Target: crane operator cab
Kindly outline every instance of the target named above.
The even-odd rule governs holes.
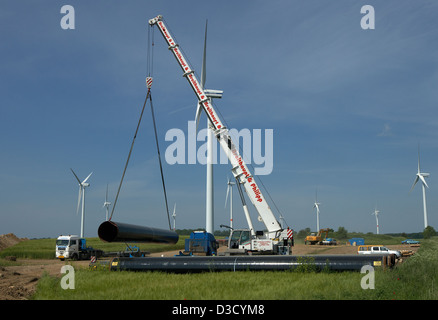
[[[241,230],[232,230],[229,242],[229,248],[234,249],[249,249],[251,246],[251,239],[250,230],[246,230],[245,229]]]

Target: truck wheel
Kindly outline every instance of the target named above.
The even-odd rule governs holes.
[[[77,254],[73,254],[72,256],[72,260],[77,261],[78,259],[78,258]]]

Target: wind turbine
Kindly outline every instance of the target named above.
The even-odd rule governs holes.
[[[78,214],[80,204],[81,202],[81,197],[82,199],[82,205],[81,226],[81,230],[80,237],[83,238],[84,236],[84,227],[85,207],[85,188],[89,186],[91,184],[87,183],[87,181],[90,177],[92,175],[92,171],[82,182],[80,180],[73,170],[72,168],[71,170],[77,180],[79,184],[79,191],[77,208],[77,212]]]
[[[315,201],[313,208],[315,209],[316,207],[317,221],[317,231],[316,229],[317,233],[320,229],[319,222],[319,214],[320,212],[319,207],[320,203],[317,202],[317,192],[316,190]]]
[[[232,186],[236,184],[235,183],[230,181],[229,177],[228,179],[227,184],[227,190],[225,202],[225,206],[226,208],[228,197],[229,194],[230,196],[230,227],[233,228],[233,204],[232,197],[233,193],[232,190]]]
[[[379,209],[378,211],[376,207],[374,211],[372,214],[373,216],[374,214],[376,218],[377,232],[376,234],[379,234],[379,227],[378,214],[380,213]]]
[[[283,215],[282,217],[281,211],[279,216],[280,224],[280,225],[283,229],[284,224],[284,220],[285,222]]]
[[[418,146],[418,172],[417,172],[415,180],[412,186],[410,191],[412,191],[418,181],[421,180],[422,184],[423,201],[424,221],[424,227],[425,229],[428,225],[427,216],[426,197],[426,186],[428,189],[428,186],[425,180],[426,177],[429,177],[430,173],[422,173],[420,169],[420,149]]]
[[[176,202],[174,205],[173,215],[172,213],[173,223],[173,229],[175,232],[176,228]]]
[[[106,192],[105,201],[103,205],[106,209],[106,221],[108,221],[109,213],[109,207],[111,204],[112,203],[108,201],[108,185],[107,183],[107,188]]]
[[[209,120],[207,118],[207,160],[206,165],[207,169],[206,190],[206,231],[212,234],[214,233],[214,208],[213,185],[213,133],[211,129],[211,125]],[[206,73],[206,58],[207,36],[207,27],[208,19],[206,22],[203,57],[201,75],[201,82],[200,84],[206,95],[209,99],[216,98],[221,98],[223,91],[219,90],[209,90],[205,89]],[[198,103],[197,109],[195,117],[196,131],[198,126],[200,116],[202,112],[202,107],[200,103]]]

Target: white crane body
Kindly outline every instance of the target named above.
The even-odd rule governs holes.
[[[228,130],[221,121],[211,102],[211,100],[197,79],[194,73],[179,47],[173,38],[162,19],[161,15],[149,20],[149,24],[157,26],[167,43],[174,56],[178,62],[183,72],[183,76],[187,79],[190,85],[197,97],[199,105],[203,108],[210,122],[211,126],[213,132],[227,156],[232,166],[232,172],[234,176],[243,186],[250,200],[255,207],[267,229],[266,238],[279,242],[281,240],[290,238],[290,231],[283,229],[275,217],[264,197],[255,180],[239,152],[232,141],[231,137]],[[253,223],[249,222],[251,230]],[[250,234],[254,234],[253,229]]]

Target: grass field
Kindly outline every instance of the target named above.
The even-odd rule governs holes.
[[[415,299],[434,300],[438,299],[438,237],[429,240],[424,240],[419,251],[404,263],[391,270],[383,270],[376,268],[375,274],[375,289],[362,290],[361,281],[365,275],[358,272],[309,272],[305,270],[285,272],[231,272],[192,274],[170,274],[158,272],[110,272],[106,270],[100,270],[76,269],[75,274],[75,290],[63,290],[60,285],[60,278],[45,276],[39,281],[36,293],[32,299],[131,299],[166,300],[170,299],[181,300],[218,300],[227,299],[236,300],[319,299],[346,300],[350,299],[371,300],[392,300]]]
[[[322,300],[329,299],[367,299],[372,300],[413,299],[438,300],[438,237],[429,240],[423,240],[420,250],[403,264],[387,272],[376,268],[375,277],[375,289],[362,290],[361,281],[365,275],[358,272],[309,272],[309,268],[302,270],[286,272],[231,272],[192,274],[170,274],[158,272],[110,272],[106,270],[93,271],[79,268],[75,270],[75,290],[63,290],[60,285],[60,278],[46,275],[41,278],[33,299],[105,299],[192,300],[235,300],[318,299]],[[20,258],[47,259],[54,258],[54,250],[55,238],[24,241],[0,252],[0,257],[13,256]],[[125,244],[121,243],[114,244],[101,242],[98,238],[88,238],[87,245],[107,251],[120,251],[125,249]],[[175,246],[161,245],[145,245],[140,247],[151,252],[183,249],[186,236],[180,236],[179,242]],[[400,243],[400,238],[383,235],[370,237],[365,243],[377,243],[392,244]],[[5,261],[0,258],[0,265]]]
[[[35,299],[125,299],[134,300],[138,299],[155,300],[202,300],[241,299],[245,300],[260,299],[340,299],[349,298],[344,291],[353,292],[355,286],[360,288],[360,273],[322,274],[286,272],[231,272],[192,274],[168,274],[157,272],[118,272],[79,270],[75,274],[75,290],[63,290],[60,286],[59,279],[51,277],[45,277],[40,281]],[[325,288],[323,294],[321,287]]]

